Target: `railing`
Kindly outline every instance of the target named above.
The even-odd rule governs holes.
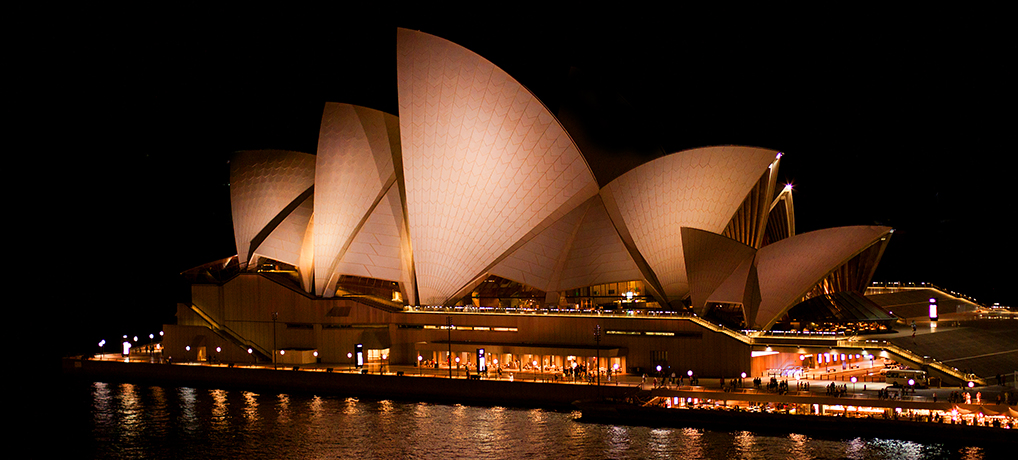
[[[448,306],[404,306],[403,311],[409,313],[448,313],[481,314],[533,315],[559,315],[597,317],[695,317],[692,313],[666,310],[584,310],[565,308],[535,308],[501,307]]]
[[[227,327],[220,324],[196,305],[192,304],[191,309],[200,317],[207,322],[213,331],[242,347],[251,349],[257,352],[265,359],[271,359],[272,353],[265,350],[255,343],[245,340],[240,336]]]

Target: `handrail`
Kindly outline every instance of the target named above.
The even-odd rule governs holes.
[[[691,316],[686,318],[701,326],[717,332],[725,334],[735,339],[751,345],[755,343],[755,339],[740,332],[729,329],[721,325],[717,325],[697,316]]]
[[[196,305],[192,303],[191,309],[210,325],[210,327],[214,332],[221,333],[236,344],[253,349],[259,353],[264,357],[271,357],[272,353],[267,351],[257,344],[253,342],[243,339],[241,336],[225,326],[220,324]]]

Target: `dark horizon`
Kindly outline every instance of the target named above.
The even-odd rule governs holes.
[[[933,28],[846,34],[847,30],[796,32],[752,29],[731,35],[602,25],[547,25],[545,34],[525,34],[522,29],[396,23],[315,30],[293,27],[253,36],[225,30],[178,34],[157,27],[128,44],[117,40],[88,60],[87,91],[73,104],[85,120],[76,129],[95,155],[75,155],[69,171],[72,203],[66,217],[83,224],[75,239],[96,250],[87,257],[92,268],[72,284],[75,295],[87,299],[89,308],[69,307],[68,348],[87,349],[107,334],[146,334],[173,317],[175,303],[182,294],[179,272],[235,253],[230,215],[227,160],[235,150],[282,149],[315,153],[323,103],[343,101],[396,114],[395,27],[416,28],[460,44],[496,64],[530,89],[554,112],[587,129],[590,137],[577,140],[601,182],[662,154],[711,145],[751,145],[782,151],[781,181],[794,183],[797,233],[843,225],[886,225],[896,229],[874,281],[928,281],[987,302],[1018,306],[1011,289],[1015,251],[1006,239],[1011,232],[1004,221],[1015,195],[1009,185],[1005,118],[1012,93],[1004,66],[1010,45],[979,34],[966,36]]]

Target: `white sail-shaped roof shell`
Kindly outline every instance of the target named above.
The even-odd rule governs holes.
[[[669,301],[680,299],[688,295],[689,290],[680,229],[685,226],[715,233],[721,233],[750,191],[779,155],[776,151],[752,147],[724,146],[694,149],[669,155],[644,164],[620,176],[607,185],[601,193],[607,205],[617,210],[623,222],[614,222],[618,226],[623,225],[656,277]]]
[[[407,282],[408,274],[402,261],[402,249],[400,229],[402,220],[397,187],[390,188],[384,199],[375,206],[368,219],[357,233],[342,259],[335,269],[336,273],[385,280]]]
[[[794,236],[766,246],[758,251],[756,261],[761,300],[755,319],[767,330],[785,311],[796,303],[811,288],[829,273],[887,235],[892,228],[879,226],[853,226],[818,230]]]
[[[571,244],[555,290],[561,291],[598,284],[645,279],[619,235],[606,210],[600,197],[593,197],[586,209],[581,223]]]
[[[302,261],[302,250],[305,244],[306,232],[313,213],[313,197],[308,196],[302,203],[286,215],[280,223],[273,229],[269,235],[257,248],[254,253],[255,257],[264,257],[286,263],[295,266],[300,266]]]
[[[342,274],[398,282],[409,304],[450,304],[458,301],[491,274],[547,291],[549,303],[572,289],[607,283],[642,280],[650,297],[672,305],[690,295],[695,312],[705,314],[709,302],[743,303],[747,325],[767,328],[815,284],[891,230],[884,227],[850,227],[817,231],[784,239],[760,248],[738,242],[725,231],[730,222],[741,223],[740,234],[759,235],[767,221],[749,205],[768,202],[779,153],[767,149],[733,146],[698,148],[661,157],[623,174],[600,190],[583,156],[558,121],[533,94],[487,60],[451,42],[422,33],[400,29],[397,34],[397,88],[400,117],[348,104],[325,104],[317,155],[280,151],[240,152],[231,163],[231,197],[238,256],[245,267],[259,256],[297,266],[304,290],[331,298]],[[794,219],[789,214],[785,234],[794,234]],[[781,195],[790,205],[790,190]]]
[[[306,153],[267,150],[237,152],[230,161],[230,192],[235,238],[239,259],[243,265],[248,265],[260,245],[266,245],[266,252],[270,252],[279,260],[296,265],[300,256],[299,252],[304,235],[300,226],[288,225],[274,227],[289,215],[288,208],[300,204],[297,200],[315,184],[315,157]],[[266,234],[275,239],[266,244]]]
[[[559,122],[531,92],[486,59],[452,42],[420,32],[400,29],[397,34],[397,79],[406,202],[419,293],[422,303],[443,303],[478,276],[549,217],[557,218],[597,193],[597,184],[584,158]]]
[[[395,179],[391,143],[395,141],[395,132],[390,134],[388,126],[395,126],[395,117],[378,111],[348,104],[327,103],[324,110],[319,139],[315,180],[314,265],[316,294],[332,296],[339,275],[338,266],[354,239],[355,234],[368,217],[369,213],[381,199]],[[388,124],[386,118],[391,118]]]
[[[710,232],[686,227],[681,230],[686,267],[689,278],[692,309],[698,314],[703,316],[706,312],[705,306],[709,300],[727,302],[742,303],[747,278],[745,270],[747,263],[752,261],[757,250],[738,241]],[[744,269],[740,272],[742,283],[737,290],[718,290],[722,285],[733,276],[740,267]]]

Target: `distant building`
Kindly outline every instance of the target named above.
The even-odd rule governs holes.
[[[657,366],[701,375],[732,376],[751,371],[751,345],[738,337],[743,329],[810,328],[788,316],[790,309],[808,299],[866,290],[892,231],[888,227],[855,226],[795,234],[791,188],[775,185],[781,153],[756,147],[722,146],[675,152],[637,167],[601,186],[567,130],[531,92],[489,61],[449,41],[420,32],[399,29],[397,48],[399,117],[358,106],[330,102],[324,109],[317,154],[282,151],[239,151],[231,162],[231,196],[237,256],[184,272],[192,282],[192,305],[180,305],[177,325],[167,326],[166,353],[178,359],[263,360],[276,349],[315,350],[319,362],[344,364],[356,344],[362,344],[369,362],[476,361],[478,348],[503,365],[566,369],[575,363],[592,367],[598,354],[601,367],[635,372]],[[223,357],[208,356],[220,344]]]

